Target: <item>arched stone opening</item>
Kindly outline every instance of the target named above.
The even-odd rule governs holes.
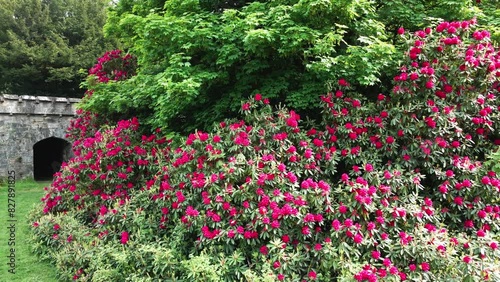
[[[71,149],[71,144],[67,141],[63,139],[54,137],[50,137],[45,139],[41,140],[34,144],[33,149],[33,167],[34,179],[38,181],[49,180],[53,179],[53,174],[59,171],[62,163],[68,160],[68,153]]]

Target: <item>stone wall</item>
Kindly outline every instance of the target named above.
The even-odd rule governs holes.
[[[0,94],[0,179],[5,178],[8,171],[14,170],[16,173],[16,178],[33,178],[33,147],[37,142],[50,137],[65,138],[65,131],[76,112],[75,105],[81,99],[55,97],[35,96],[23,96]]]

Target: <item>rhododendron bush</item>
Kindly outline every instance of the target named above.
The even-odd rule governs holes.
[[[498,243],[500,178],[483,161],[498,148],[498,97],[500,90],[500,51],[489,42],[489,32],[474,29],[474,20],[441,24],[411,34],[401,29],[397,32],[410,46],[391,93],[379,94],[377,101],[370,101],[350,89],[349,81],[339,80],[337,90],[322,96],[323,123],[315,128],[305,128],[298,113],[283,107],[274,108],[260,93],[242,104],[242,120],[224,120],[211,132],[194,132],[175,147],[158,133],[143,137],[137,131],[140,125],[136,119],[101,128],[92,136],[85,135],[85,122],[76,123],[75,158],[63,166],[43,199],[43,207],[32,214],[35,249],[55,259],[63,279],[82,281],[341,281],[428,281],[483,280],[498,281],[500,277]]]

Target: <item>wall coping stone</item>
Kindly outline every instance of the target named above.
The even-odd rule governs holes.
[[[81,99],[75,98],[40,96],[22,95],[4,94],[0,94],[0,115],[32,115],[55,116],[76,116],[75,104],[81,101]]]

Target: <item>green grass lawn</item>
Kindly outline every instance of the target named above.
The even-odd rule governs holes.
[[[29,212],[33,207],[35,203],[39,203],[44,194],[43,187],[48,186],[48,182],[20,181],[16,181],[15,186],[15,255],[16,265],[14,274],[8,272],[9,268],[8,263],[10,259],[7,257],[10,253],[9,239],[11,235],[8,227],[11,226],[8,203],[7,183],[0,183],[0,267],[0,282],[14,282],[18,281],[27,282],[31,281],[35,282],[50,282],[57,281],[55,268],[47,262],[40,261],[38,257],[31,253],[30,245],[26,242],[29,236],[29,228],[30,223],[27,222],[27,216]]]

